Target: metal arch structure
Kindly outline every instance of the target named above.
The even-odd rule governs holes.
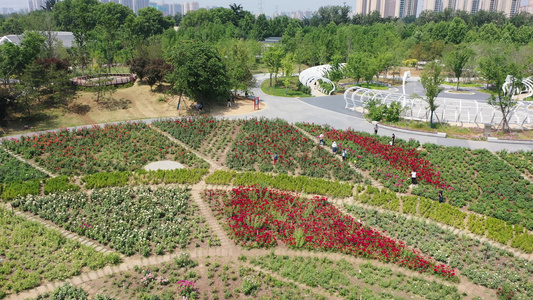
[[[427,103],[423,98],[412,98],[407,95],[380,90],[373,90],[361,87],[351,87],[345,91],[344,95],[345,105],[345,109],[356,110],[358,107],[364,109],[369,100],[378,100],[385,104],[389,104],[395,101],[399,102],[403,108],[402,113],[402,117],[409,119],[427,121],[429,120],[430,114]],[[438,107],[435,113],[442,122],[483,124],[484,123],[500,123],[502,119],[502,115],[500,111],[487,103],[474,100],[466,100],[450,98],[437,98],[436,103]],[[533,103],[526,101],[519,101],[509,115],[509,123],[518,125],[523,129],[525,124],[533,124]]]
[[[510,75],[508,75],[502,87],[502,89],[506,94],[517,95],[526,92],[528,97],[533,95],[533,77],[528,77],[523,79],[522,82],[523,88],[521,88],[513,87],[513,83],[514,77]]]
[[[321,93],[329,95],[335,91],[336,87],[332,81],[325,77],[325,75],[331,69],[331,65],[321,65],[309,68],[301,72],[299,76],[299,81],[304,85],[312,89],[313,89],[317,81],[321,80],[330,84],[334,87],[331,91],[327,91],[319,86],[318,89]]]

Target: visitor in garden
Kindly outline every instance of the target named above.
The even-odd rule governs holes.
[[[394,145],[395,141],[395,135],[393,132],[392,136],[391,141],[392,139],[392,145]]]
[[[322,147],[323,146],[325,145],[324,140],[324,134],[320,134],[319,137],[319,143]]]
[[[336,154],[337,152],[337,145],[335,141],[334,140],[332,144],[333,154]]]
[[[376,122],[374,129],[374,134],[376,134],[377,136],[378,130],[378,125]]]
[[[228,98],[227,101],[227,107],[231,107],[232,103],[231,102],[231,98]]]
[[[412,184],[417,184],[417,174],[415,170],[414,169],[411,173]]]
[[[392,146],[394,145],[394,140],[392,139],[389,141],[389,145]]]
[[[443,203],[444,202],[443,195],[443,190],[440,190],[438,193],[438,199],[439,203]]]
[[[345,161],[346,159],[346,157],[347,153],[345,148],[344,147],[342,154],[342,160]]]
[[[276,153],[274,156],[274,164],[276,164],[278,159],[278,155]]]
[[[196,105],[196,108],[198,112],[199,115],[202,110],[203,106],[203,105],[199,103]]]
[[[354,168],[357,168],[357,161],[356,157],[354,157],[352,163],[353,161]]]

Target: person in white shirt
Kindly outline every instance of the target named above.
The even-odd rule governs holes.
[[[417,184],[417,174],[415,170],[414,169],[411,173],[412,184]]]
[[[337,150],[337,144],[334,140],[332,144],[333,153],[336,154]]]

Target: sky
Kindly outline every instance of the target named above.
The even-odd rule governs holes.
[[[331,0],[327,1],[321,0],[293,0],[289,1],[285,0],[263,0],[263,13],[270,15],[276,12],[287,12],[300,10],[304,11],[308,10],[315,11],[321,6],[328,5],[344,5],[351,6],[353,10],[356,4],[356,0]],[[260,9],[260,4],[261,0],[236,0],[232,1],[224,0],[194,0],[200,3],[200,7],[212,6],[229,7],[230,4],[234,3],[242,5],[244,10],[250,11],[253,13],[258,13]],[[15,8],[15,11],[27,8],[27,0],[0,0],[0,8],[7,7]],[[189,1],[195,1],[193,0],[151,0],[151,2],[162,3],[178,3],[182,4]],[[423,0],[419,0],[419,11],[421,10]],[[522,0],[523,5],[527,3],[528,0]]]

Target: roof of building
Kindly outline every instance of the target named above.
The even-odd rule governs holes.
[[[74,40],[74,35],[71,33],[73,32],[55,31],[50,32],[53,34],[54,38],[57,42],[61,42],[61,44],[65,47],[70,48],[73,46]],[[7,35],[0,38],[0,45],[1,45],[7,42],[10,42],[16,45],[20,46],[23,39],[23,35]],[[46,35],[47,32],[41,32],[42,36]]]

